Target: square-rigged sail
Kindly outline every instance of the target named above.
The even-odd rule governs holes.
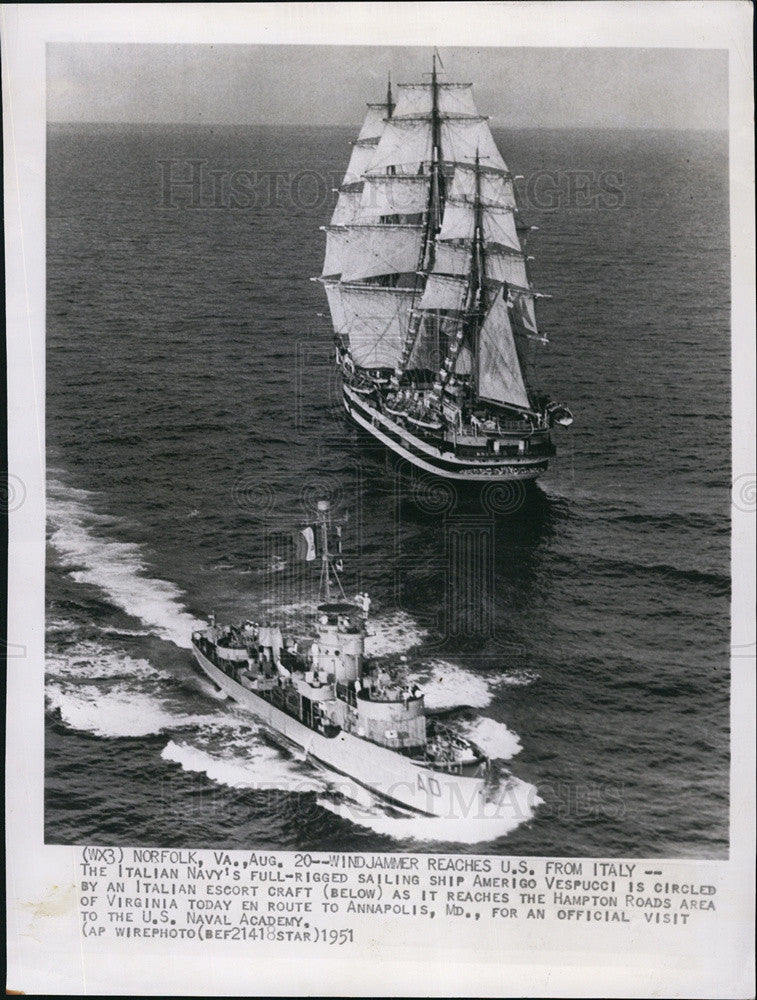
[[[396,383],[407,374],[420,383],[434,382],[431,401],[440,407],[443,394],[460,385],[467,386],[475,400],[527,410],[533,406],[527,382],[526,362],[533,340],[540,340],[528,271],[516,224],[517,207],[513,179],[495,143],[487,121],[476,109],[471,84],[439,82],[435,67],[430,82],[399,85],[396,107],[389,87],[385,103],[371,104],[355,144],[326,237],[327,243],[323,275],[334,327],[357,369],[388,369]]]

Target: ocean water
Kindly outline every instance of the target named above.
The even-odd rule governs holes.
[[[574,130],[495,133],[521,188],[535,285],[553,297],[541,300],[540,320],[551,341],[540,359],[539,379],[576,414],[573,428],[557,433],[558,456],[533,491],[475,493],[437,488],[402,469],[342,417],[336,398],[324,291],[307,279],[319,273],[327,222],[353,130],[288,128],[51,126],[48,132],[47,446],[48,516],[45,818],[47,842],[242,848],[454,851],[533,855],[727,857],[728,846],[729,704],[729,248],[726,136],[714,133]],[[312,582],[300,564],[274,562],[284,533],[306,522],[324,495],[344,520],[345,588],[373,595],[371,647],[376,655],[406,655],[434,713],[475,738],[495,758],[504,807],[486,820],[457,823],[404,817],[270,744],[251,718],[216,693],[191,664],[189,632],[213,610],[224,620],[283,613],[293,629],[305,631]],[[479,561],[450,562],[458,543]]]

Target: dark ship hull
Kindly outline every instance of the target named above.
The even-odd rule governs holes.
[[[389,414],[378,392],[370,396],[360,395],[343,379],[342,386],[343,405],[350,418],[393,452],[423,471],[446,479],[467,482],[534,480],[547,470],[548,460],[555,452],[548,428],[532,429],[512,420],[512,427],[503,426],[501,421],[496,430],[472,435],[460,435],[446,429],[424,428],[421,424],[411,431],[408,418]]]

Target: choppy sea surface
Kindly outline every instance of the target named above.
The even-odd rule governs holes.
[[[557,434],[558,455],[535,491],[479,495],[435,488],[402,470],[342,417],[335,394],[324,291],[308,279],[321,271],[323,236],[354,130],[289,128],[50,126],[48,133],[47,451],[48,515],[45,817],[47,842],[203,847],[460,852],[588,856],[727,857],[728,846],[729,702],[729,248],[726,135],[698,132],[549,130],[494,133],[521,189],[535,285],[553,297],[541,300],[540,319],[551,341],[540,359],[539,380],[574,410],[575,425]],[[506,808],[484,822],[408,819],[272,745],[250,717],[216,693],[191,664],[189,631],[213,611],[223,620],[283,614],[294,630],[306,631],[312,580],[281,553],[283,533],[306,523],[323,495],[344,517],[345,587],[373,595],[370,645],[375,655],[406,655],[431,709],[494,756]],[[451,539],[465,536],[480,561],[450,568]]]

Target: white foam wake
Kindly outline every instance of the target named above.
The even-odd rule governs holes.
[[[380,614],[374,618],[369,618],[367,625],[368,633],[365,644],[366,655],[370,657],[380,657],[404,653],[423,642],[428,637],[428,632],[417,624],[408,614],[402,611],[394,611],[386,614]]]
[[[296,760],[286,758],[274,748],[260,743],[249,744],[243,751],[239,746],[232,746],[222,753],[217,749],[211,752],[185,742],[171,740],[161,752],[162,758],[180,765],[184,771],[203,773],[212,781],[233,788],[244,788],[256,790],[277,789],[291,793],[322,792],[324,787],[317,775],[297,766]]]
[[[495,687],[506,686],[513,686],[517,687],[530,685],[539,680],[540,676],[537,672],[526,669],[517,669],[493,678],[491,682]]]
[[[164,679],[169,675],[157,669],[147,660],[110,649],[95,641],[90,640],[77,643],[72,649],[64,652],[48,651],[46,657],[46,672],[49,678],[58,678],[66,681],[79,680],[111,680],[116,678],[146,680]]]
[[[340,817],[385,836],[402,841],[475,844],[495,841],[507,835],[523,823],[532,819],[538,805],[542,802],[535,787],[520,779],[510,776],[494,791],[491,799],[473,816],[457,818],[414,816],[402,818],[389,814],[376,800],[370,807],[353,800],[335,802],[323,796],[317,800],[320,805]]]
[[[508,760],[519,753],[522,749],[519,737],[504,724],[488,717],[481,717],[474,722],[463,725],[464,733],[471,740],[492,760]]]
[[[444,661],[434,661],[418,668],[410,677],[412,682],[418,684],[424,695],[424,700],[427,708],[433,711],[438,711],[462,707],[482,708],[487,706],[492,700],[492,689],[486,678]]]
[[[73,687],[48,686],[45,697],[48,709],[59,712],[61,720],[68,728],[106,738],[141,737],[159,734],[164,731],[190,726],[213,724],[218,721],[213,716],[182,713],[168,704],[163,704],[152,695],[134,691],[125,687],[117,687],[105,692],[98,686],[80,684]]]
[[[149,575],[145,553],[141,545],[109,539],[104,532],[105,525],[114,521],[94,513],[87,505],[92,496],[81,490],[74,490],[53,482],[48,487],[48,520],[51,530],[50,541],[75,581],[96,586],[119,608],[141,621],[161,636],[184,648],[189,648],[191,631],[204,624],[186,612],[183,602],[184,595],[174,584]]]
[[[48,711],[58,712],[61,722],[70,729],[104,737],[136,737],[159,734],[165,730],[215,723],[217,716],[187,712],[182,704],[185,695],[170,688],[171,675],[155,667],[146,659],[132,656],[88,639],[64,651],[48,651],[46,662],[46,703]]]

